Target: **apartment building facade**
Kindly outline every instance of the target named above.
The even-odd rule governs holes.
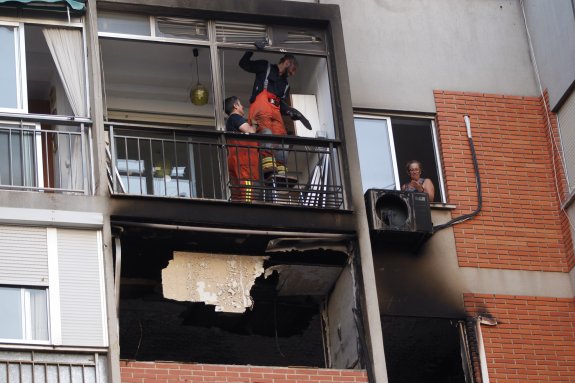
[[[3,153],[0,200],[0,297],[4,314],[0,339],[0,382],[254,382],[293,381],[451,382],[571,381],[575,368],[572,218],[575,49],[575,14],[570,0],[543,5],[536,1],[275,1],[191,0],[0,1],[0,66],[5,87],[0,95],[0,142]],[[287,52],[298,57],[298,72],[290,78],[290,104],[309,118],[311,131],[298,121],[284,120],[288,136],[241,135],[225,132],[224,98],[236,95],[248,108],[254,77],[237,66],[246,50],[274,64]],[[262,158],[271,148],[280,148],[287,159],[285,177],[263,175],[247,187],[232,183],[226,158],[247,148]],[[434,198],[399,191],[408,178],[402,166],[410,159],[420,160],[436,191]],[[255,50],[254,41],[266,41],[264,50]]]

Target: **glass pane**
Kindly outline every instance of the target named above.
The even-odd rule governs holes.
[[[98,28],[100,32],[105,32],[136,35],[146,36],[150,36],[150,21],[148,16],[144,16],[127,14],[123,14],[103,12],[98,12]]]
[[[23,339],[22,319],[21,288],[12,288],[0,287],[0,311],[3,315],[0,315],[0,338],[5,339]]]
[[[0,82],[2,85],[0,92],[0,108],[18,108],[18,82],[16,52],[16,30],[14,27],[0,26]]]
[[[0,159],[2,166],[0,166],[0,185],[21,186],[35,186],[35,151],[34,132],[31,130],[24,130],[4,125],[0,127]]]
[[[33,340],[48,340],[48,322],[47,299],[47,293],[45,289],[28,289],[27,291],[30,296],[30,315],[31,331],[30,338]]]
[[[387,189],[396,189],[392,157],[390,149],[387,122],[386,120],[356,118],[355,123],[359,156],[362,180],[363,192],[370,188]]]

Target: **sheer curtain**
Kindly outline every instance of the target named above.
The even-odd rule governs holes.
[[[80,30],[60,28],[44,28],[43,33],[60,77],[62,86],[67,97],[74,116],[88,117],[86,98],[86,90],[82,36]],[[57,159],[59,170],[59,187],[64,189],[81,190],[88,190],[84,183],[87,164],[84,160],[81,136],[74,134],[66,136],[59,135]],[[81,132],[78,126],[71,130],[76,133]],[[58,127],[59,131],[70,130],[70,128]]]
[[[79,30],[59,28],[44,28],[43,32],[47,43],[55,63],[66,94],[75,116],[87,117],[85,76],[84,67],[84,61],[82,45],[82,36]]]
[[[42,289],[29,289],[30,299],[30,303],[31,339],[36,340],[49,340],[48,325],[47,298],[46,290]]]

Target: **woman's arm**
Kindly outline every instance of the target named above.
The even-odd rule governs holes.
[[[432,181],[428,178],[424,180],[423,187],[423,191],[427,193],[429,197],[429,201],[432,202],[434,201],[435,191],[435,189]]]

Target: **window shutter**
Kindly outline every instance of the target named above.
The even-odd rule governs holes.
[[[67,345],[92,346],[106,346],[103,296],[102,271],[98,235],[96,231],[64,229],[58,229],[58,265],[60,281],[60,300],[62,344]]]
[[[48,257],[46,229],[41,228],[6,226],[0,226],[0,284],[28,285],[29,286],[48,286]]]
[[[157,33],[159,36],[170,37],[174,37],[188,39],[200,39],[204,40],[208,38],[207,28],[207,24],[205,20],[187,19],[167,17],[157,17]]]
[[[225,22],[216,22],[216,38],[218,42],[251,44],[256,41],[264,39],[268,37],[267,29],[266,25]]]
[[[284,47],[288,49],[311,50],[325,52],[326,48],[325,41],[325,35],[324,31],[312,29],[298,29],[282,27],[273,27],[273,46]]]
[[[569,185],[569,190],[572,191],[575,187],[575,92],[572,92],[564,104],[563,104],[558,113],[559,128],[563,152],[566,168],[567,177]]]

